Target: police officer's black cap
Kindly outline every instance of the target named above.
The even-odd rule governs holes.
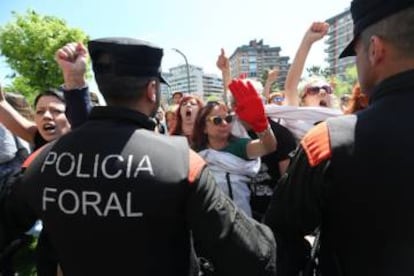
[[[342,52],[339,57],[341,58],[349,56],[355,56],[354,48],[356,40],[361,33],[365,29],[371,25],[389,16],[409,7],[414,5],[414,0],[353,0],[350,9],[352,17],[354,24],[353,34],[354,36],[352,40]]]
[[[161,62],[163,54],[163,49],[149,42],[132,38],[120,37],[111,37],[107,38],[102,38],[89,41],[88,46],[89,53],[92,60],[93,69],[96,74],[105,74],[110,73],[118,76],[141,77],[158,77],[162,83],[168,84],[161,74]],[[110,62],[101,62],[106,59]]]

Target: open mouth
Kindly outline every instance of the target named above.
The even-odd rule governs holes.
[[[43,125],[43,130],[48,133],[51,134],[55,133],[56,129],[56,126],[52,124],[48,123],[47,123]]]
[[[187,110],[185,114],[186,117],[191,117],[192,112],[189,110]]]
[[[327,102],[323,100],[321,100],[319,104],[321,107],[327,107]]]

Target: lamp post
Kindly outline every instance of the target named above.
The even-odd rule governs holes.
[[[184,58],[186,66],[187,76],[187,91],[189,95],[190,93],[190,77],[189,66],[187,58],[184,53],[179,50],[175,48],[173,48],[171,49],[178,53]]]

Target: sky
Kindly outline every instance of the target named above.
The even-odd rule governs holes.
[[[68,26],[82,29],[91,39],[103,37],[120,36],[134,37],[152,42],[164,48],[164,56],[162,66],[163,72],[174,66],[184,64],[183,57],[171,49],[176,48],[185,54],[190,64],[202,67],[206,73],[220,74],[215,64],[221,48],[225,50],[227,56],[231,55],[239,45],[247,45],[251,39],[263,40],[264,44],[281,47],[281,56],[290,56],[290,63],[304,34],[313,21],[323,21],[342,12],[349,7],[351,0],[314,0],[310,1],[298,0],[279,1],[269,0],[238,1],[233,0],[101,0],[1,0],[0,4],[0,27],[13,20],[12,12],[25,13],[27,9],[32,9],[43,15],[52,15],[65,20]],[[326,67],[324,59],[324,41],[319,41],[312,48],[305,67],[315,65]],[[0,62],[0,81],[6,81],[5,76],[11,72],[6,64]]]

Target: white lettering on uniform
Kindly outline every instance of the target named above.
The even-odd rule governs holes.
[[[103,177],[109,179],[115,179],[124,175],[127,178],[138,178],[140,174],[145,172],[153,176],[155,176],[150,157],[147,155],[142,156],[137,165],[133,158],[139,158],[133,155],[129,155],[125,158],[121,155],[113,154],[104,156],[102,160],[100,155],[96,154],[93,156],[94,160],[93,167],[83,166],[85,154],[81,153],[75,155],[71,153],[67,152],[58,153],[54,152],[49,152],[42,165],[41,172],[43,173],[47,166],[53,166],[57,174],[62,177],[66,177],[72,175],[78,178],[95,178]],[[115,162],[110,162],[112,160]]]
[[[48,197],[47,193],[50,192],[56,193],[58,189],[54,188],[45,187],[44,191],[43,189],[42,204],[42,210],[46,210],[47,208],[46,203],[49,202],[56,202],[56,199],[52,197]]]
[[[127,165],[126,178],[130,178],[131,176],[131,169],[132,165],[133,155],[129,155],[128,158]]]
[[[127,195],[127,206],[126,204],[127,210],[126,209],[127,213],[127,217],[142,217],[143,215],[143,213],[141,212],[136,212],[134,213],[131,209],[132,201],[132,197],[131,192],[128,192]]]
[[[100,155],[98,154],[95,155],[93,170],[93,177],[96,178],[97,178],[97,176],[99,165],[99,159]]]
[[[51,165],[54,164],[57,158],[57,153],[55,152],[49,152],[41,168],[41,172],[42,174],[44,170],[47,165]]]
[[[83,153],[79,154],[78,161],[77,165],[76,176],[82,178],[90,178],[90,174],[84,173],[86,174],[82,174],[81,170],[83,157]]]
[[[66,213],[67,214],[75,214],[77,211],[78,213],[79,205],[79,199],[76,193],[72,190],[63,190],[60,194],[58,198],[58,205],[62,212]],[[66,194],[71,195],[74,201],[74,205],[72,210],[68,209],[66,209],[63,205],[63,198]]]
[[[112,210],[118,210],[120,216],[124,218],[125,214],[123,210],[118,197],[116,193],[112,192],[114,193],[111,193],[107,202],[107,204],[104,211],[103,216],[107,216],[109,211]]]
[[[113,158],[117,158],[120,162],[123,162],[124,161],[122,156],[118,155],[107,155],[102,162],[101,167],[102,173],[106,178],[110,179],[114,179],[118,177],[122,174],[122,169],[119,169],[115,174],[111,175],[107,172],[106,165],[109,160],[109,159]]]
[[[58,158],[56,162],[56,171],[59,176],[67,176],[73,173],[73,172],[75,168],[75,158],[73,154],[67,152],[63,152]],[[70,161],[70,166],[68,171],[64,172],[61,170],[60,165],[61,162],[65,156],[69,157]]]
[[[154,175],[154,174],[151,163],[150,159],[148,155],[145,155],[141,160],[135,172],[134,177],[136,178],[140,172],[141,171],[148,171],[153,177]],[[144,168],[144,162],[146,166]]]
[[[103,199],[101,194],[96,191],[82,191],[77,193],[73,190],[68,189],[58,192],[56,188],[45,187],[43,191],[43,200],[42,205],[43,211],[47,211],[48,207],[53,204],[57,205],[60,211],[68,215],[98,216],[101,217],[113,216],[126,217],[143,217],[143,213],[132,210],[132,206],[133,200],[131,192],[127,192],[120,200],[120,195],[115,192],[110,193],[107,199]],[[68,201],[74,203],[68,206]],[[64,205],[64,198],[66,201],[66,205]],[[101,204],[102,210],[100,207]]]
[[[83,215],[87,215],[87,207],[90,206],[94,209],[98,216],[102,216],[102,213],[99,208],[98,205],[101,201],[101,196],[98,192],[90,191],[84,191],[82,194],[82,213]],[[89,200],[87,199],[92,197],[92,196],[95,197],[95,200]]]

